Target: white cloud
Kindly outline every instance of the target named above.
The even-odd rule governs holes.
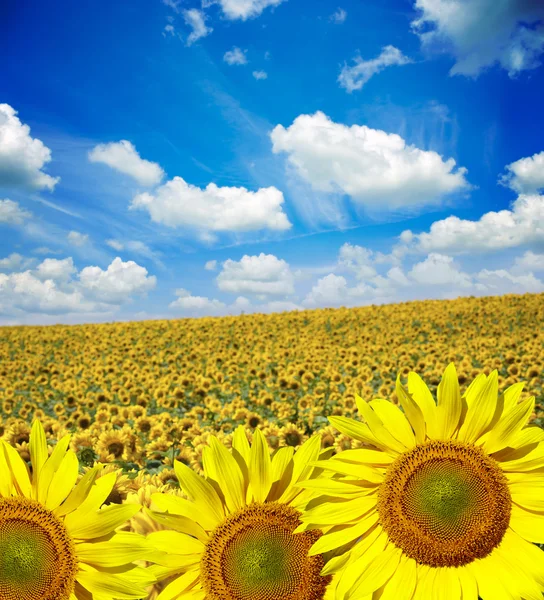
[[[247,50],[242,50],[238,47],[234,46],[232,50],[225,52],[223,59],[227,64],[232,65],[245,65],[248,61],[246,55]]]
[[[0,104],[0,186],[20,186],[35,190],[46,189],[52,190],[61,178],[50,176],[42,171],[45,165],[51,161],[51,151],[38,139],[30,137],[30,129],[28,125],[22,123],[17,116],[17,112],[9,104]]]
[[[423,48],[429,51],[447,51],[455,57],[456,63],[449,73],[477,77],[483,69],[498,63],[512,77],[523,70],[534,69],[540,65],[540,58],[544,50],[544,3],[532,0],[457,0],[416,0],[415,7],[421,11],[420,16],[412,22],[412,28],[420,38]]]
[[[372,265],[373,257],[373,252],[361,246],[344,243],[340,249],[338,258],[339,266],[353,272],[357,279],[369,279],[377,274],[375,269]]]
[[[226,304],[216,299],[210,300],[209,298],[200,296],[194,296],[187,290],[180,288],[175,291],[175,293],[178,298],[169,304],[169,308],[174,309],[180,309],[187,312],[194,312],[212,314],[219,312],[223,312],[226,308]]]
[[[336,24],[341,24],[345,22],[347,16],[347,12],[342,8],[339,7],[329,18],[329,22],[330,21]]]
[[[299,115],[290,127],[276,126],[271,133],[274,153],[288,152],[288,162],[297,173],[317,191],[349,195],[355,202],[371,211],[419,207],[427,205],[440,205],[448,194],[467,190],[471,187],[465,179],[466,169],[461,167],[454,171],[456,162],[453,158],[443,161],[441,156],[433,151],[424,151],[406,143],[401,136],[363,126],[348,126],[333,122],[324,113],[318,111],[314,115]]]
[[[431,253],[422,261],[414,265],[408,274],[411,279],[419,284],[435,286],[442,285],[442,286],[451,284],[460,286],[462,288],[471,286],[471,279],[467,274],[462,272],[458,266],[454,262],[452,257],[436,253]]]
[[[119,241],[114,239],[109,239],[111,240],[106,240],[106,244],[112,248],[117,251],[120,251],[124,249],[124,245],[120,242]]]
[[[133,261],[124,262],[117,256],[105,271],[97,266],[85,267],[79,274],[79,279],[81,286],[89,296],[101,302],[113,304],[119,304],[129,300],[133,294],[143,294],[153,289],[156,285],[156,276],[148,276],[148,270]]]
[[[81,247],[88,243],[89,239],[89,234],[83,234],[79,232],[75,231],[70,231],[67,236],[69,243],[77,247]]]
[[[530,157],[522,158],[506,166],[508,173],[500,177],[499,183],[508,187],[520,194],[530,194],[537,193],[544,188],[544,151]]]
[[[512,272],[516,274],[531,272],[544,272],[544,254],[538,254],[531,251],[526,251],[522,256],[515,259],[515,263]]]
[[[195,8],[184,10],[183,9],[182,14],[186,24],[193,29],[187,39],[186,44],[188,47],[198,40],[210,34],[214,30],[210,27],[206,26],[205,22],[206,16],[203,12]]]
[[[217,264],[217,260],[210,260],[205,263],[205,270],[213,271],[216,270]]]
[[[32,258],[26,258],[21,255],[17,253],[12,253],[7,257],[0,260],[0,270],[6,271],[10,271],[19,270],[25,269],[32,265],[36,259]]]
[[[48,280],[52,280],[56,282],[65,282],[69,281],[77,270],[71,257],[62,260],[56,259],[48,258],[38,265],[34,274],[39,279],[43,281]]]
[[[253,71],[252,76],[257,80],[262,80],[267,79],[268,76],[266,72],[262,70],[256,70],[258,71]]]
[[[277,231],[283,231],[290,228],[291,224],[282,209],[284,200],[282,192],[274,187],[261,188],[254,192],[242,187],[218,187],[212,182],[204,189],[189,184],[180,177],[175,177],[155,191],[155,195],[146,193],[135,196],[130,206],[131,209],[146,209],[154,221],[172,227],[187,227],[206,232],[230,231],[234,232],[253,231],[266,228]]]
[[[164,28],[163,32],[163,36],[166,37],[166,34],[169,34],[173,36],[175,35],[175,29],[173,25],[169,24],[167,24]]]
[[[332,273],[319,279],[304,300],[303,305],[311,307],[314,306],[332,306],[340,304],[344,302],[347,296],[348,288],[347,280],[343,276],[339,276]]]
[[[103,163],[120,172],[130,176],[143,186],[153,186],[160,183],[164,175],[162,168],[156,163],[141,158],[133,144],[125,139],[120,141],[97,145],[89,152],[88,157],[91,162],[96,162]]]
[[[475,278],[480,284],[486,292],[491,294],[522,293],[528,292],[533,293],[539,293],[544,291],[544,283],[535,277],[533,273],[518,275],[513,274],[504,269],[492,271],[485,269],[477,274]]]
[[[401,51],[392,45],[389,45],[382,48],[381,54],[376,58],[368,60],[364,60],[359,56],[354,58],[355,65],[351,66],[345,64],[341,70],[338,80],[340,87],[344,88],[349,93],[361,89],[369,80],[374,75],[382,71],[389,66],[399,65],[399,66],[408,64],[413,61],[404,55]]]
[[[21,208],[17,202],[7,199],[0,200],[0,224],[21,225],[24,221],[32,216],[32,213]]]
[[[446,251],[459,254],[477,251],[506,249],[534,243],[540,243],[544,241],[544,196],[534,195],[520,195],[513,203],[511,210],[492,211],[484,214],[478,221],[464,220],[454,216],[432,223],[430,231],[412,235],[415,249],[425,252],[436,251]],[[410,238],[408,234],[403,233],[406,239]]]
[[[267,7],[274,7],[282,3],[285,0],[216,0],[218,1],[213,3],[219,3],[226,18],[232,20],[245,20],[259,16]]]
[[[219,290],[236,293],[246,293],[264,295],[290,295],[294,293],[294,277],[287,262],[271,254],[267,255],[262,253],[257,256],[244,255],[240,262],[229,259],[223,263],[222,270],[216,279]]]

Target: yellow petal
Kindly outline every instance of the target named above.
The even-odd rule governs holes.
[[[75,510],[71,511],[65,518],[65,525],[69,528],[84,520],[87,515],[96,512],[103,504],[111,492],[115,483],[117,475],[114,471],[99,478],[95,478],[93,483],[88,492],[86,497]]]
[[[200,554],[204,551],[205,545],[200,541],[186,534],[175,531],[166,530],[149,533],[146,539],[157,549],[166,552],[173,552],[177,554]]]
[[[468,443],[473,443],[483,434],[490,423],[495,413],[497,407],[498,393],[498,374],[495,369],[489,376],[484,385],[480,387],[474,399],[468,405],[466,416],[457,436],[459,439]]]
[[[197,504],[184,498],[161,492],[150,495],[154,507],[161,511],[171,514],[183,516],[193,520],[207,530],[211,531],[217,526],[218,521],[215,515],[206,510],[201,510]]]
[[[15,448],[4,442],[3,446],[5,459],[6,460],[13,477],[12,481],[19,494],[29,498],[31,497],[31,484],[29,471],[28,467]]]
[[[174,461],[174,469],[182,490],[187,494],[187,496],[197,504],[197,509],[201,511],[206,511],[216,524],[220,523],[224,518],[224,512],[222,503],[217,493],[211,484],[186,465],[179,461]]]
[[[493,453],[505,447],[510,445],[511,438],[515,438],[516,434],[521,431],[529,419],[534,409],[535,399],[531,397],[516,406],[504,414],[495,426],[488,433],[485,437],[485,441],[482,446],[486,452]]]
[[[512,450],[507,453],[499,454],[495,454],[494,458],[500,462],[501,468],[505,471],[516,471],[520,472],[529,471],[539,468],[544,467],[544,442],[541,443]]]
[[[50,457],[45,462],[40,472],[38,491],[38,501],[44,504],[46,500],[52,478],[62,462],[67,451],[71,436],[68,434],[58,441]]]
[[[368,564],[352,587],[351,587],[346,596],[346,600],[360,598],[365,595],[372,593],[379,588],[392,577],[399,563],[403,551],[392,544],[388,544],[384,550]]]
[[[436,570],[436,574],[434,582],[434,592],[432,597],[438,600],[461,600],[461,588],[457,568],[441,567]]]
[[[12,495],[13,486],[12,479],[12,475],[10,470],[8,466],[7,458],[4,451],[4,442],[0,439],[0,497],[8,497]]]
[[[438,434],[437,421],[437,409],[436,404],[429,389],[420,376],[414,372],[408,373],[408,390],[412,397],[419,407],[424,417],[426,433],[426,436],[431,439],[435,439]]]
[[[379,516],[378,511],[372,511],[356,523],[352,525],[342,525],[337,530],[333,530],[321,536],[312,546],[308,554],[311,556],[324,553],[344,545],[358,538],[363,535],[377,523]]]
[[[50,484],[45,503],[46,508],[53,510],[57,508],[67,497],[75,485],[78,477],[79,462],[75,453],[69,451],[64,457],[59,467],[54,474]]]
[[[365,496],[351,500],[336,502],[326,502],[310,509],[301,515],[301,521],[305,523],[310,523],[318,525],[330,525],[346,523],[357,520],[365,515],[370,510],[376,507],[377,501],[376,497],[368,497]]]
[[[143,559],[150,554],[150,548],[144,537],[136,536],[129,540],[125,538],[117,540],[115,535],[112,539],[105,542],[82,543],[76,544],[76,553],[78,560],[99,567],[114,567],[131,563],[136,560]]]
[[[76,523],[67,528],[70,534],[73,538],[85,540],[100,537],[110,533],[120,526],[124,524],[140,510],[140,505],[129,504],[123,505],[109,505],[96,512],[86,515],[84,520]],[[70,516],[76,513],[72,513]]]
[[[87,497],[99,473],[105,465],[99,464],[94,467],[85,473],[66,499],[66,501],[60,506],[54,510],[55,516],[60,517],[66,515],[79,507]]]
[[[33,424],[30,436],[29,445],[32,468],[32,497],[37,500],[38,484],[41,469],[48,456],[47,442],[44,430],[39,420],[35,420]]]
[[[402,444],[407,448],[412,448],[415,444],[415,437],[409,422],[406,417],[399,408],[389,401],[382,399],[374,399],[368,403],[380,419],[389,432]]]
[[[320,452],[320,436],[314,435],[304,442],[296,452],[293,457],[293,470],[291,480],[289,484],[280,498],[280,502],[288,503],[300,493],[300,489],[294,487],[294,484],[303,481],[309,477],[315,467],[314,462],[318,459]],[[327,461],[319,461],[320,465]]]
[[[270,454],[266,440],[260,429],[255,429],[251,446],[249,466],[249,476],[252,495],[255,502],[264,502],[268,495],[272,483],[271,472],[271,463]]]
[[[193,536],[204,543],[208,542],[209,536],[200,525],[193,520],[180,515],[166,514],[150,510],[149,508],[143,507],[143,511],[156,522],[169,528],[175,529],[177,531]]]
[[[460,418],[462,411],[462,403],[457,374],[453,363],[450,363],[446,369],[437,390],[437,439],[447,439],[451,438],[458,427]]]
[[[359,441],[372,445],[395,456],[396,456],[401,452],[391,448],[385,443],[376,438],[371,431],[368,425],[347,417],[335,416],[329,416],[328,419],[331,425],[344,434]],[[362,403],[366,401],[360,399]]]
[[[396,382],[396,391],[399,402],[402,407],[407,418],[415,433],[415,437],[413,445],[424,442],[426,437],[426,431],[425,422],[422,410],[406,389],[402,386],[399,373]]]
[[[146,588],[154,583],[154,578],[148,569],[136,568],[132,569],[128,574],[121,574],[105,572],[103,569],[97,570],[84,563],[80,563],[80,570],[77,575],[77,580],[81,585],[92,593],[94,598],[114,598],[117,600],[139,600],[147,595]]]
[[[233,512],[245,505],[245,488],[244,477],[236,460],[230,452],[214,436],[210,436],[209,443],[210,451],[209,455],[210,461],[214,464],[216,480],[220,487],[224,495],[226,504],[230,512]]]
[[[156,600],[172,600],[178,597],[180,594],[194,586],[194,585],[199,579],[199,570],[191,570],[175,579],[173,582],[169,583],[161,593],[157,596]]]
[[[534,543],[544,543],[544,513],[534,511],[526,510],[513,503],[511,510],[510,527],[524,539]]]
[[[357,407],[368,426],[373,436],[391,449],[398,452],[403,452],[407,449],[405,445],[397,440],[392,434],[369,404],[356,395]],[[336,420],[340,418],[342,417],[336,417]]]
[[[398,567],[391,578],[386,583],[382,594],[380,600],[411,600],[416,586],[416,562],[412,559],[402,554]]]
[[[506,412],[513,409],[517,404],[522,392],[526,382],[518,382],[508,387],[503,393],[503,399],[504,411]]]

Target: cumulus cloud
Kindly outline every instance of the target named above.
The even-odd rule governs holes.
[[[348,284],[346,279],[342,276],[331,273],[319,279],[308,294],[303,302],[304,305],[309,307],[318,306],[333,306],[341,303],[346,300],[348,289]]]
[[[79,232],[75,231],[70,231],[67,236],[69,243],[77,247],[81,247],[88,243],[89,239],[89,234],[83,234]]]
[[[461,167],[455,170],[455,161],[452,157],[445,161],[435,151],[424,151],[406,143],[399,135],[358,125],[348,126],[334,122],[319,111],[312,115],[299,115],[288,129],[278,124],[270,134],[274,153],[284,152],[288,154],[288,164],[315,190],[328,193],[347,194],[358,204],[371,212],[436,205],[440,205],[449,194],[466,191],[472,188],[465,178],[467,170]]]
[[[32,216],[32,213],[21,208],[17,202],[7,199],[0,200],[0,224],[18,225],[22,225],[24,221]]]
[[[88,153],[88,157],[91,162],[105,164],[114,169],[133,178],[142,185],[147,186],[153,186],[161,182],[164,175],[162,168],[156,163],[141,158],[133,144],[125,139],[120,141],[97,145]]]
[[[329,18],[329,21],[333,22],[335,24],[340,24],[344,23],[347,17],[347,13],[344,9],[339,7]]]
[[[234,20],[247,20],[259,16],[266,8],[278,6],[285,0],[218,0],[214,2],[220,5],[224,15],[227,19]]]
[[[530,157],[522,158],[510,164],[505,167],[508,172],[499,178],[499,183],[508,187],[520,194],[530,194],[537,193],[544,188],[544,151]]]
[[[229,259],[223,263],[222,270],[217,277],[216,281],[220,290],[228,292],[257,294],[262,296],[273,295],[290,295],[294,293],[294,277],[289,265],[284,259],[278,259],[275,255],[262,253],[257,256],[244,255],[240,262]]]
[[[512,77],[522,71],[537,68],[541,63],[540,59],[544,49],[544,3],[533,0],[504,0],[500,2],[493,0],[416,0],[415,7],[421,13],[412,23],[412,29],[420,38],[423,49],[432,52],[447,52],[453,55],[456,61],[449,73],[476,77],[486,68],[498,63]]]
[[[147,270],[131,261],[124,263],[117,257],[106,270],[93,266],[86,267],[78,274],[71,257],[61,260],[47,258],[35,268],[9,274],[0,273],[0,315],[11,317],[24,322],[37,322],[45,315],[62,315],[62,321],[69,322],[74,314],[86,315],[90,318],[108,314],[117,309],[120,305],[132,301],[132,296],[148,292],[155,287],[156,277],[147,275]]]
[[[338,80],[340,87],[344,88],[349,93],[361,89],[369,80],[374,75],[382,71],[386,68],[395,65],[399,66],[408,64],[413,61],[407,57],[398,49],[391,45],[384,46],[380,54],[377,58],[367,60],[363,60],[359,55],[353,59],[355,64],[351,66],[344,64],[339,75]]]
[[[156,277],[148,275],[147,269],[132,261],[123,262],[120,257],[116,257],[105,271],[97,266],[85,267],[79,274],[79,281],[82,289],[91,297],[101,302],[112,304],[119,304],[129,300],[132,295],[146,293],[156,287]]]
[[[5,271],[9,271],[20,270],[25,269],[30,266],[34,263],[36,259],[32,258],[26,258],[18,253],[11,253],[10,255],[0,260],[0,270]]]
[[[60,177],[52,177],[43,171],[44,166],[51,161],[51,150],[45,146],[41,140],[31,137],[29,126],[21,122],[17,116],[18,112],[7,104],[0,104],[0,186],[5,187],[11,186],[28,188],[34,190],[40,190],[44,189],[53,190],[56,184],[60,181]]]
[[[377,274],[376,270],[372,264],[374,253],[370,250],[361,246],[344,243],[340,249],[338,260],[339,266],[348,270],[354,273],[357,279],[367,279],[373,277]]]
[[[516,257],[514,266],[511,271],[515,274],[531,272],[544,272],[544,253],[539,254],[531,251],[527,251],[520,257]]]
[[[48,258],[38,265],[34,274],[39,279],[43,281],[48,280],[52,280],[56,282],[68,282],[77,271],[72,258],[70,257],[65,259],[56,259]]]
[[[256,70],[258,71],[253,71],[252,76],[257,80],[262,80],[267,79],[268,76],[266,72],[262,70]]]
[[[253,231],[263,229],[282,231],[289,229],[291,224],[282,209],[284,198],[282,192],[274,187],[261,188],[254,192],[242,187],[219,187],[212,182],[204,189],[189,184],[180,177],[175,177],[157,189],[154,194],[145,193],[135,196],[130,206],[131,209],[143,209],[147,211],[154,222],[162,223],[170,227],[187,227],[206,232],[230,231],[234,232]]]
[[[403,233],[404,238],[411,241],[412,245],[418,250],[426,252],[443,251],[459,254],[477,251],[490,251],[516,247],[533,243],[540,243],[544,241],[544,196],[534,195],[520,195],[513,203],[510,210],[492,211],[486,213],[477,221],[460,219],[454,215],[432,223],[429,232],[414,234],[409,230]]]
[[[231,50],[226,52],[223,57],[223,59],[227,64],[232,65],[245,65],[248,61],[246,55],[247,50],[242,50],[238,47],[234,46]]]
[[[408,274],[411,279],[417,283],[427,285],[436,286],[452,284],[462,287],[471,287],[471,280],[469,276],[461,271],[458,265],[456,265],[452,257],[436,253],[431,253],[422,261],[414,265]]]
[[[213,30],[212,28],[207,26],[205,22],[206,16],[203,12],[195,8],[184,10],[183,9],[182,14],[185,22],[192,30],[186,41],[186,45],[189,46],[198,40],[210,34]]]
[[[216,270],[217,264],[217,260],[210,260],[205,263],[205,270],[213,271]]]
[[[169,308],[174,309],[180,309],[186,312],[193,313],[195,312],[200,313],[204,312],[207,314],[222,313],[226,308],[226,304],[218,300],[214,299],[210,300],[209,298],[201,296],[194,296],[188,291],[182,288],[175,290],[175,292],[177,299],[169,304]]]
[[[503,269],[493,271],[485,269],[477,274],[475,278],[479,283],[478,289],[483,290],[490,295],[512,293],[523,293],[527,292],[534,293],[539,293],[544,291],[544,283],[540,280],[532,273],[517,275]]]

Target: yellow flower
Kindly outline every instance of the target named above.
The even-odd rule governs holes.
[[[204,477],[198,475],[188,467],[176,460],[175,469],[182,490],[189,499],[162,493],[152,494],[152,503],[158,510],[149,511],[150,515],[169,530],[150,533],[147,538],[156,547],[155,566],[150,567],[159,581],[175,576],[156,600],[177,599],[238,600],[333,600],[326,590],[331,577],[319,575],[325,563],[321,556],[308,557],[308,550],[322,533],[318,530],[292,534],[300,523],[300,507],[307,502],[308,493],[293,485],[313,475],[315,469],[309,464],[320,457],[320,437],[315,435],[295,453],[292,447],[280,448],[271,459],[264,435],[259,429],[255,429],[251,446],[241,425],[234,433],[231,452],[212,435],[204,452]]]
[[[0,440],[0,599],[5,600],[87,600],[91,596],[105,600],[120,599],[139,599],[146,595],[146,588],[155,581],[150,572],[134,565],[133,561],[143,559],[149,552],[149,544],[136,533],[114,531],[139,511],[138,505],[110,506],[99,509],[112,489],[116,476],[115,472],[97,479],[101,466],[96,467],[85,474],[76,486],[78,463],[76,455],[68,449],[70,436],[62,437],[49,457],[44,429],[39,422],[35,421],[30,435],[31,475],[27,466],[13,447]]]
[[[539,599],[544,588],[544,554],[533,542],[544,543],[544,430],[526,424],[533,410],[534,397],[518,402],[524,384],[515,384],[498,397],[497,371],[477,377],[461,397],[455,367],[450,363],[439,384],[436,405],[428,388],[416,373],[409,373],[407,391],[397,378],[396,393],[403,410],[382,398],[366,402],[357,396],[357,406],[365,423],[342,417],[331,417],[330,421],[341,432],[374,447],[345,451],[319,465],[334,475],[318,484],[309,481],[302,485],[328,496],[313,501],[313,506],[302,517],[302,530],[309,525],[329,528],[311,549],[310,554],[319,554],[344,546],[345,553],[334,558],[327,566],[330,572],[341,571],[336,592],[336,600],[354,600],[368,598],[424,600],[443,596],[453,600]]]

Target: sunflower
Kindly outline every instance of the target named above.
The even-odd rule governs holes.
[[[136,533],[114,531],[140,510],[134,505],[100,507],[111,491],[116,477],[114,473],[98,478],[101,466],[96,467],[85,474],[77,485],[78,463],[76,455],[68,448],[70,436],[62,437],[49,457],[44,429],[39,422],[35,421],[30,435],[31,475],[25,463],[13,447],[0,440],[0,599],[5,600],[87,600],[91,597],[105,600],[120,599],[138,599],[146,596],[146,587],[154,583],[154,578],[150,572],[134,565],[133,561],[143,559],[149,552],[149,543]]]
[[[156,547],[156,555],[151,559],[157,564],[150,567],[159,581],[174,577],[156,600],[177,599],[226,600],[332,600],[326,589],[332,577],[319,575],[325,564],[322,556],[308,556],[309,547],[321,536],[321,531],[315,530],[293,535],[293,531],[300,525],[300,505],[306,503],[309,494],[293,485],[318,472],[309,463],[318,460],[320,453],[320,436],[312,437],[295,453],[293,448],[280,448],[271,459],[264,435],[258,428],[254,432],[251,446],[242,425],[234,433],[232,447],[230,451],[212,435],[204,451],[204,477],[176,460],[175,469],[181,489],[189,499],[162,493],[152,495],[152,507],[159,510],[148,510],[149,515],[169,529],[148,534],[147,539]]]
[[[477,376],[462,397],[453,363],[446,368],[437,391],[437,405],[423,380],[414,372],[409,373],[407,391],[397,378],[396,393],[403,410],[386,400],[376,399],[367,403],[357,396],[357,407],[365,423],[342,417],[329,417],[330,422],[341,432],[374,447],[348,450],[318,464],[330,475],[321,486],[311,508],[302,515],[303,524],[296,531],[317,526],[329,528],[310,550],[310,556],[334,550],[338,553],[327,565],[329,572],[340,572],[335,600],[447,598],[453,600],[503,600],[541,600],[544,589],[544,554],[534,543],[544,543],[544,430],[527,424],[534,407],[534,397],[518,402],[524,384],[516,383],[499,396],[497,371]],[[300,484],[307,489],[317,484],[311,481]]]

